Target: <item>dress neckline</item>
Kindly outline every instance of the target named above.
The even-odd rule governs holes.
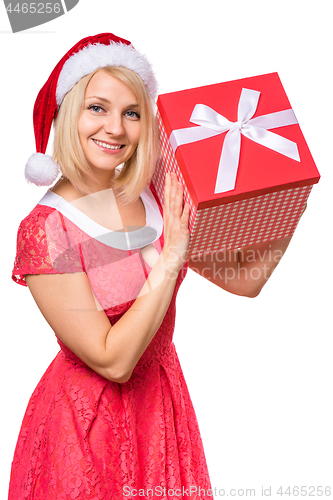
[[[49,189],[39,202],[38,205],[48,206],[54,208],[87,234],[91,237],[113,247],[126,250],[136,248],[140,248],[159,239],[163,230],[163,221],[160,210],[155,198],[148,185],[147,185],[140,194],[140,198],[144,205],[146,216],[146,225],[136,230],[127,232],[123,231],[113,231],[99,224],[62,197]]]

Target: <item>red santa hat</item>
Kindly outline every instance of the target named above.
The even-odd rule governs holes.
[[[151,66],[146,57],[135,49],[129,41],[118,37],[110,33],[105,33],[85,38],[80,41],[69,50],[56,66],[45,84],[38,94],[34,107],[33,120],[36,145],[36,152],[29,159],[25,168],[25,176],[28,181],[40,186],[47,186],[53,184],[59,173],[59,166],[50,155],[45,155],[53,120],[57,116],[59,108],[65,96],[81,78],[101,68],[108,66],[120,66],[131,70],[138,74],[144,82],[151,97],[155,100],[157,93],[157,83]]]

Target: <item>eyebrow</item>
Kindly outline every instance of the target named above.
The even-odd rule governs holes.
[[[103,97],[97,96],[87,96],[86,99],[90,99],[94,98],[100,100],[109,104],[111,104],[111,102],[107,99]],[[130,104],[129,107],[134,107],[138,108],[140,106],[137,104]]]

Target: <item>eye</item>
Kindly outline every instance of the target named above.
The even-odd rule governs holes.
[[[140,118],[140,114],[132,110],[128,110],[125,114],[127,114],[125,115],[132,119],[139,120]]]
[[[89,105],[87,109],[91,110],[97,113],[101,113],[99,112],[103,111],[103,108],[101,106],[97,105]]]

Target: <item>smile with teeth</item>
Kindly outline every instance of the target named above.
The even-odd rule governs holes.
[[[107,149],[116,150],[122,149],[123,145],[114,145],[108,144],[98,140],[94,139],[92,140],[98,145]]]

